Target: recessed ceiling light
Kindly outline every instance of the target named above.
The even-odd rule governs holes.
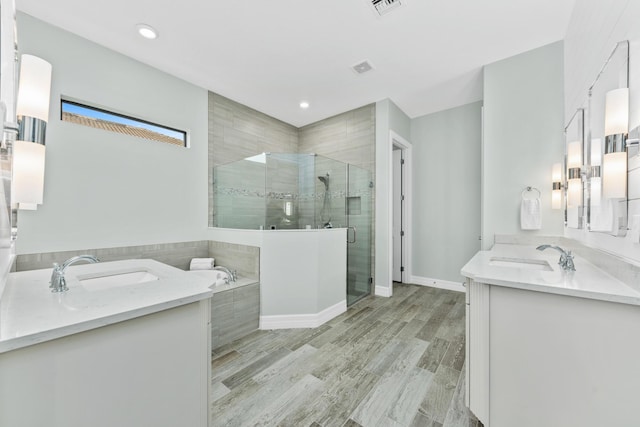
[[[305,109],[309,108],[310,104],[306,101],[302,101],[303,102],[300,102],[299,106],[301,107],[299,108]]]
[[[139,34],[143,37],[150,40],[155,39],[159,36],[156,30],[152,27],[146,24],[138,24],[137,23],[136,28]]]

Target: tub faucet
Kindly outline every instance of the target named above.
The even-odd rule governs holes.
[[[558,264],[566,271],[575,271],[575,268],[573,258],[571,251],[566,251],[558,246],[549,245],[545,244],[546,245],[540,245],[535,249],[542,251],[548,248],[554,249],[560,252],[561,254]]]
[[[54,263],[50,283],[51,292],[57,293],[67,291],[66,280],[64,275],[67,267],[77,262],[82,261],[87,261],[91,263],[95,263],[99,262],[99,259],[91,255],[82,255],[78,256],[75,256],[67,260],[61,265]]]
[[[229,283],[230,281],[235,282],[237,279],[237,275],[235,271],[236,270],[232,271],[227,268],[223,266],[216,266],[212,269],[215,270],[221,271],[225,273],[226,273],[228,277],[227,276],[226,282]]]

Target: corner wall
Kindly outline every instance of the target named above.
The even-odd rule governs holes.
[[[495,234],[521,234],[562,235],[564,222],[561,210],[551,210],[551,184],[550,180],[552,164],[561,160],[564,154],[563,93],[563,42],[558,42],[484,66],[484,124],[482,182],[483,205],[482,210],[482,230],[483,248],[488,249],[493,246]],[[523,231],[520,227],[520,213],[521,193],[528,185],[539,189],[541,193],[542,229],[534,231]]]
[[[389,197],[392,180],[391,159],[391,132],[394,132],[406,140],[410,140],[411,134],[410,128],[411,124],[411,119],[389,99],[385,99],[376,103],[376,150],[375,191],[375,291],[375,295],[392,296],[392,284],[391,268],[389,261],[391,255],[390,248],[392,236],[392,231],[390,227],[389,206],[392,202]]]
[[[20,211],[18,218],[18,237],[16,249],[18,254],[72,250],[84,248],[100,248],[201,240],[207,225],[207,91],[25,14],[17,13],[19,52],[34,54],[52,63],[53,69],[50,115],[47,131],[44,204],[35,211]],[[184,148],[60,121],[60,100],[61,94],[150,121],[189,131],[190,148]]]
[[[482,102],[476,102],[458,107],[412,119],[411,124],[411,139],[413,147],[413,192],[412,196],[413,212],[413,229],[412,270],[413,282],[428,284],[442,280],[459,283],[464,281],[459,269],[480,249],[481,222],[480,218],[481,202],[481,132]]]

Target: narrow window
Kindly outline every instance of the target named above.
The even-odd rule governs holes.
[[[61,99],[61,120],[95,128],[133,136],[159,142],[168,143],[184,147],[187,147],[187,132],[157,124],[144,120],[109,111],[99,108],[82,104],[75,101],[70,101],[65,99]]]

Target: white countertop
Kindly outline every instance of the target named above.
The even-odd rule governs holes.
[[[564,272],[557,263],[560,255],[557,251],[550,249],[539,251],[532,246],[497,244],[489,251],[479,251],[461,270],[461,274],[477,282],[526,290],[535,291],[635,305],[640,305],[640,293],[582,258],[574,256],[575,272]],[[495,257],[547,261],[553,271],[541,271],[522,268],[490,265],[491,260]]]
[[[213,293],[207,280],[153,260],[145,259],[74,265],[68,268],[65,275],[69,290],[62,293],[52,293],[48,287],[52,269],[48,269],[11,273],[0,302],[0,353],[39,343],[180,306],[211,297]],[[123,272],[143,269],[159,276],[158,280],[98,290],[92,290],[80,283],[78,276],[98,274],[102,272]]]

